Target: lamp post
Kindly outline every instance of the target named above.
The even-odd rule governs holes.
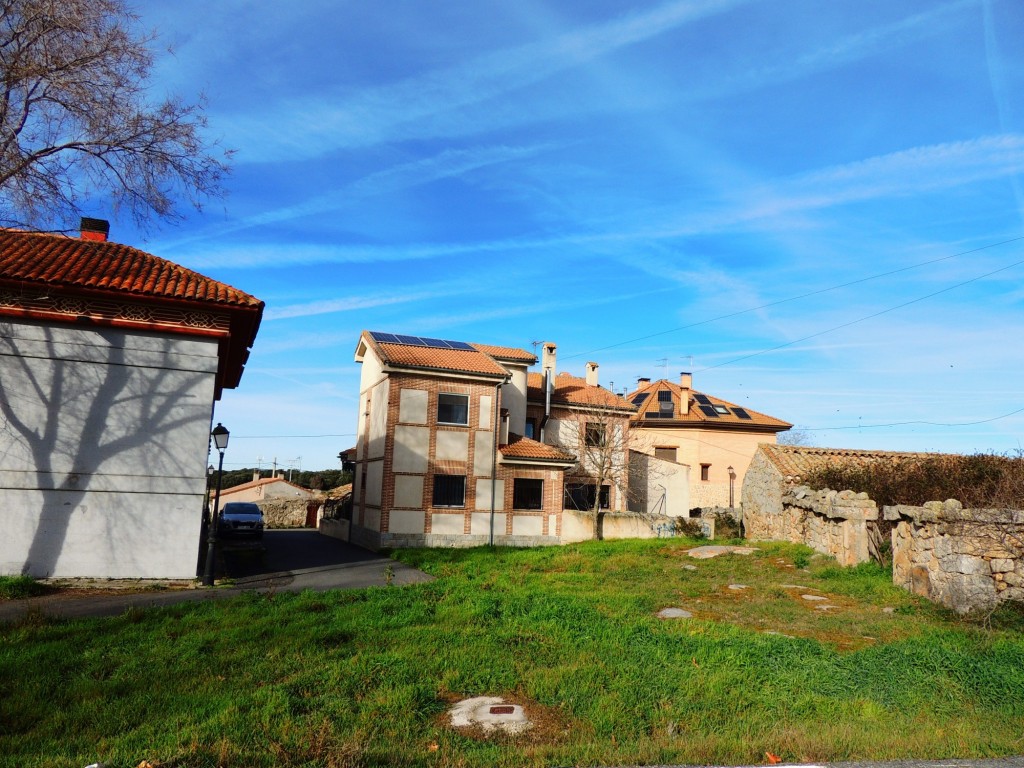
[[[736,476],[734,468],[730,465],[727,469],[729,477],[729,505],[730,509],[734,509],[734,483]]]
[[[203,586],[212,586],[214,582],[214,567],[216,551],[218,518],[224,456],[224,452],[227,448],[229,437],[229,431],[219,422],[211,433],[215,446],[219,452],[219,460],[215,500],[213,509],[208,529],[207,553],[203,581]]]

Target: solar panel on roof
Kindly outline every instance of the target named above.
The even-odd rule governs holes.
[[[719,418],[719,414],[712,405],[699,405],[700,410],[708,417]]]
[[[425,343],[425,340],[419,337],[406,335],[396,335],[396,337],[400,343],[413,346],[430,346]]]
[[[639,393],[633,397],[631,402],[635,405],[639,405],[643,403],[648,397],[648,393]]]
[[[752,420],[752,416],[743,408],[734,406],[732,410],[737,417],[741,419]]]
[[[424,342],[425,346],[436,348],[447,348],[448,346],[446,342],[440,339],[425,337],[421,337],[421,341]]]
[[[470,344],[464,342],[454,341],[448,341],[447,343],[451,349],[459,350],[476,351]]]
[[[394,334],[377,332],[370,332],[371,337],[376,341],[382,343],[399,343],[397,338]]]
[[[712,404],[711,400],[705,395],[699,393],[695,393],[694,397],[697,402],[702,405],[711,406]]]

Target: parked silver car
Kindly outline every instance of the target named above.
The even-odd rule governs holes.
[[[262,538],[264,529],[264,518],[261,510],[255,503],[245,502],[228,502],[222,508],[218,525],[218,534],[227,537],[233,536]]]

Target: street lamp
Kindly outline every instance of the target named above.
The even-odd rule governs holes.
[[[224,457],[224,452],[227,448],[229,437],[229,431],[219,422],[211,433],[215,447],[219,452],[219,460],[215,501],[208,529],[208,546],[203,581],[203,586],[212,586],[214,582],[214,566],[216,550],[218,517]]]
[[[727,469],[729,477],[729,505],[730,509],[734,508],[734,485],[736,474],[734,468],[730,465]]]

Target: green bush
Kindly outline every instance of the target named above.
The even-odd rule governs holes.
[[[23,599],[47,593],[47,587],[29,576],[0,576],[0,599]]]

